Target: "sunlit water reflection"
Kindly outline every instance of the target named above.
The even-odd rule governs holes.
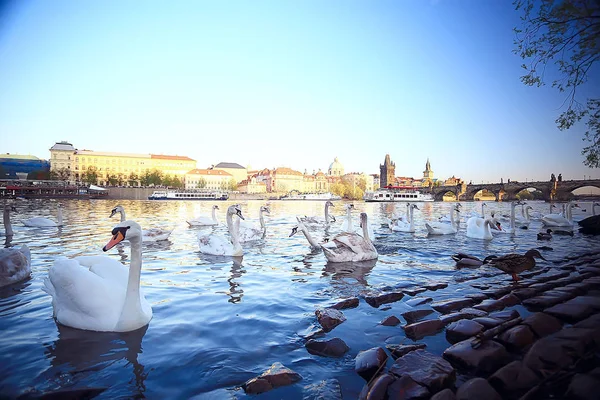
[[[302,398],[302,386],[329,378],[338,378],[345,398],[356,398],[364,382],[353,371],[353,359],[359,351],[384,344],[405,340],[402,329],[378,326],[383,316],[402,313],[402,302],[394,303],[386,314],[363,303],[358,308],[344,311],[348,320],[334,330],[334,335],[345,340],[351,350],[339,360],[310,355],[305,349],[303,336],[315,323],[314,310],[340,299],[391,286],[400,287],[440,281],[453,284],[482,270],[456,270],[449,255],[459,250],[479,256],[525,251],[530,248],[549,244],[554,250],[543,253],[552,261],[598,247],[598,239],[581,235],[554,237],[549,243],[536,241],[536,233],[542,230],[540,221],[533,221],[528,230],[518,230],[515,235],[497,235],[490,242],[465,237],[464,218],[461,231],[455,235],[428,237],[423,222],[449,213],[450,203],[421,203],[415,213],[416,234],[394,233],[384,226],[391,215],[405,213],[404,204],[355,203],[358,212],[367,212],[376,234],[376,243],[380,256],[377,261],[352,264],[329,264],[321,252],[312,252],[302,234],[289,237],[296,215],[323,215],[323,202],[240,201],[245,218],[257,222],[259,206],[269,204],[272,214],[265,217],[268,229],[265,240],[245,245],[245,256],[241,258],[207,256],[198,252],[198,232],[226,232],[223,224],[215,228],[189,228],[185,221],[199,215],[210,215],[211,202],[122,201],[128,217],[146,227],[174,228],[168,241],[143,245],[142,284],[146,297],[153,307],[154,316],[148,327],[126,334],[86,332],[60,326],[53,321],[50,297],[41,291],[42,281],[56,257],[100,254],[118,220],[107,218],[117,201],[64,201],[65,226],[59,229],[37,229],[22,227],[21,220],[38,215],[55,218],[56,202],[40,200],[15,201],[18,211],[12,215],[14,231],[13,245],[27,244],[32,249],[32,279],[0,290],[0,394],[11,398],[21,394],[91,387],[96,389],[100,398],[137,397],[164,398],[247,398],[239,386],[278,361],[302,374],[302,383],[263,394],[261,398]],[[129,264],[129,246],[125,244],[111,250],[108,255]],[[343,202],[337,202],[332,213],[338,218],[327,234],[337,234],[343,218]],[[509,204],[489,203],[489,209],[501,214],[509,212]],[[462,215],[481,210],[479,203],[464,203]],[[548,213],[548,203],[530,202],[536,212]],[[587,212],[575,208],[575,219],[581,219],[592,210],[587,206]],[[219,219],[224,223],[224,211],[231,202],[220,203]],[[320,241],[327,233],[315,231],[315,235]],[[434,344],[430,348],[434,353],[444,349]]]

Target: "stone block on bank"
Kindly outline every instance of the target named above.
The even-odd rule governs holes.
[[[328,308],[331,308],[339,310],[358,307],[359,303],[359,299],[357,298],[349,298],[351,299],[346,299],[338,302],[330,307]]]
[[[528,390],[541,381],[541,378],[536,375],[531,369],[527,367],[520,361],[514,361],[497,370],[488,380],[491,385],[502,395],[508,395],[512,398],[514,394],[519,394]]]
[[[399,377],[408,376],[417,383],[428,388],[430,392],[434,393],[452,385],[455,381],[456,375],[454,368],[445,360],[440,357],[428,352],[424,350],[417,350],[411,352],[400,358],[398,358],[390,369],[390,372]]]
[[[508,362],[510,357],[504,346],[497,342],[492,340],[484,340],[479,347],[475,348],[472,345],[473,339],[469,339],[455,344],[444,351],[443,356],[446,360],[459,367],[473,370],[477,373],[488,373],[496,370],[504,365]]]
[[[451,390],[447,388],[437,393],[433,396],[432,396],[430,400],[455,400],[456,398],[455,394]]]
[[[523,320],[522,324],[529,326],[535,335],[539,338],[545,337],[558,331],[562,328],[562,323],[556,318],[548,314],[542,312],[538,312],[530,315]]]
[[[344,314],[340,311],[335,309],[329,308],[322,309],[317,309],[315,312],[319,323],[323,328],[324,331],[328,332],[346,320]]]
[[[466,319],[464,319],[454,322],[447,326],[446,331],[446,337],[448,341],[453,344],[467,339],[471,337],[476,335],[484,330],[484,326],[474,321]]]
[[[434,312],[432,309],[424,309],[420,310],[414,310],[405,312],[401,314],[402,316],[407,322],[409,324],[416,322],[428,315],[429,315]]]
[[[302,379],[300,375],[292,370],[284,366],[280,362],[276,362],[266,371],[257,377],[251,379],[242,385],[242,387],[247,394],[258,394],[272,389],[278,387],[292,384]]]
[[[403,298],[405,293],[399,292],[391,292],[393,293],[388,293],[376,296],[368,296],[364,298],[366,302],[373,307],[378,308],[380,305],[395,302]]]
[[[414,323],[412,324],[403,326],[406,336],[414,340],[422,339],[424,337],[432,335],[437,333],[441,331],[446,324],[439,319],[433,319]]]
[[[349,348],[343,340],[339,338],[333,338],[331,339],[322,341],[314,340],[310,340],[306,342],[305,346],[307,350],[310,354],[329,357],[340,357],[344,355],[349,349]]]
[[[446,314],[466,307],[470,307],[476,303],[476,301],[472,299],[468,298],[464,298],[460,299],[453,299],[432,303],[431,307],[437,311]]]
[[[590,374],[581,374],[581,373],[574,376],[565,394],[565,398],[569,399],[586,400],[597,400],[600,395],[600,378]]]
[[[391,345],[386,345],[386,347],[394,359],[397,359],[412,351],[426,348],[426,344],[403,345],[389,344]]]
[[[425,304],[432,301],[432,298],[430,297],[417,297],[406,301],[405,304],[409,306],[414,307]]]
[[[387,395],[386,399],[395,399],[418,400],[425,400],[430,398],[430,391],[425,386],[421,385],[408,376],[405,375],[398,378],[387,387]]]
[[[381,321],[381,325],[386,326],[395,326],[399,324],[400,322],[400,321],[396,316],[392,315],[385,318],[385,319]]]
[[[456,400],[502,400],[502,398],[496,391],[488,382],[488,381],[482,378],[473,378],[466,382],[461,385],[458,389],[456,395]]]
[[[506,346],[511,349],[519,350],[524,348],[528,346],[533,343],[536,339],[535,335],[530,328],[526,325],[517,325],[503,332],[497,336],[497,340]]]
[[[365,381],[369,382],[381,369],[387,359],[387,355],[384,349],[380,347],[375,347],[358,353],[355,359],[355,370]]]

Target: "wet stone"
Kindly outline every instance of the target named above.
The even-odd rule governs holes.
[[[486,379],[480,378],[474,378],[462,384],[458,389],[456,395],[456,400],[479,400],[483,399],[488,400],[502,400],[502,398],[491,385],[490,385]]]
[[[535,335],[527,325],[517,325],[505,331],[497,336],[497,340],[509,348],[512,349],[518,350],[528,346],[536,340]]]
[[[328,379],[317,383],[305,386],[303,392],[303,400],[311,400],[315,399],[324,400],[342,400],[341,388],[337,379]]]
[[[344,322],[346,319],[342,312],[338,310],[330,308],[323,309],[317,309],[315,312],[319,323],[323,328],[323,330],[327,332],[330,331],[338,325]]]
[[[547,283],[537,283],[530,285],[528,288],[536,290],[538,293],[541,292],[552,289],[553,287],[551,284]]]
[[[595,329],[600,329],[600,314],[595,314],[586,319],[575,324],[574,327],[578,328]]]
[[[508,395],[519,394],[530,389],[541,381],[541,378],[536,375],[531,369],[527,367],[520,361],[514,361],[497,370],[488,380],[491,385],[502,395]]]
[[[377,308],[381,305],[398,301],[404,297],[404,293],[400,292],[394,292],[376,296],[368,296],[364,298],[366,302],[373,307]]]
[[[558,331],[562,328],[562,323],[556,318],[550,315],[546,314],[542,312],[538,312],[530,315],[523,320],[522,324],[529,326],[535,335],[539,338],[545,337]]]
[[[486,299],[488,300],[484,300],[479,304],[474,306],[474,308],[484,311],[489,312],[505,309],[505,305],[502,301],[498,300],[490,299]]]
[[[424,285],[425,288],[432,291],[436,291],[437,290],[446,288],[449,285],[446,283],[437,282],[437,283],[428,284]]]
[[[401,314],[404,319],[410,324],[418,321],[424,317],[433,313],[433,310],[429,309],[424,309],[422,310],[418,310],[408,311]]]
[[[400,345],[392,344],[390,345],[386,345],[386,347],[394,359],[397,359],[412,351],[418,350],[426,348],[426,344],[404,345]]]
[[[518,289],[513,291],[512,293],[522,301],[529,298],[536,296],[538,292],[536,289],[532,288],[521,288],[523,289]]]
[[[404,376],[408,376],[417,383],[426,387],[433,393],[450,386],[454,383],[456,376],[454,368],[445,360],[440,357],[428,352],[424,350],[415,350],[396,360],[390,370],[390,372],[400,377]]]
[[[329,357],[340,357],[344,355],[349,349],[349,348],[343,340],[339,338],[334,338],[327,340],[323,341],[313,340],[309,340],[305,345],[306,349],[310,354]]]
[[[383,400],[386,398],[389,385],[393,383],[396,379],[396,377],[390,374],[386,373],[378,376],[369,384],[367,383],[363,388],[359,396],[359,400]]]
[[[335,304],[330,307],[331,308],[339,310],[358,307],[359,303],[359,299],[357,298],[352,298],[344,300],[343,300]]]
[[[420,287],[416,287],[414,288],[407,288],[403,289],[403,291],[406,295],[413,296],[426,291],[428,289]]]
[[[477,373],[488,373],[496,370],[507,363],[509,359],[509,355],[505,348],[499,343],[492,340],[484,340],[479,347],[473,348],[471,343],[473,339],[469,339],[455,344],[444,351],[443,357],[448,360],[453,364],[463,368],[474,370]]]
[[[387,355],[384,349],[380,347],[376,347],[358,353],[355,359],[355,370],[365,381],[369,382],[387,360]]]
[[[484,294],[480,293],[475,293],[471,294],[468,294],[464,297],[474,300],[474,304],[478,303],[479,302],[488,298],[489,297]]]
[[[598,343],[599,338],[595,334],[596,332],[592,329],[568,327],[552,335],[552,338],[560,341],[561,345],[568,350],[570,354],[579,357],[583,356],[587,351],[599,348]]]
[[[412,324],[403,326],[406,336],[414,340],[422,339],[424,337],[432,335],[440,331],[444,328],[445,324],[441,320],[437,319],[433,319],[414,323]]]
[[[432,396],[430,400],[455,400],[456,398],[455,394],[451,390],[447,388],[437,393],[433,396]]]
[[[454,322],[447,326],[446,331],[446,337],[448,341],[453,344],[467,339],[478,334],[483,331],[484,327],[480,324],[474,321],[466,319],[465,319]]]
[[[443,315],[439,319],[445,324],[453,323],[453,322],[464,319],[468,319],[473,318],[472,314],[464,313],[462,311],[453,313],[449,314]]]
[[[262,374],[249,380],[244,384],[242,386],[245,392],[249,394],[258,394],[272,389],[278,387],[292,384],[302,379],[302,378],[299,374],[277,362],[276,362],[266,371]]]
[[[583,304],[569,304],[568,303],[559,304],[549,308],[545,309],[544,312],[560,319],[571,323],[580,321],[588,317],[594,312],[593,308],[587,305]]]
[[[475,318],[472,320],[482,325],[485,329],[489,329],[499,325],[504,321],[496,318],[486,317],[477,317],[479,318]]]
[[[599,276],[595,276],[595,277],[585,279],[585,280],[582,282],[586,284],[591,288],[600,288],[600,278]]]
[[[586,400],[597,400],[600,392],[600,378],[590,374],[576,374],[573,378],[569,386],[565,395],[565,398],[569,399]]]
[[[572,364],[574,360],[567,349],[562,345],[561,341],[551,336],[549,336],[539,340],[533,344],[523,359],[523,364],[541,376],[546,377],[563,368]]]
[[[490,297],[497,299],[509,293],[512,289],[511,287],[507,286],[499,288],[493,288],[486,290],[485,289],[482,293],[487,295]]]
[[[438,312],[446,314],[466,307],[470,307],[477,302],[472,299],[464,298],[462,299],[453,299],[432,303],[431,306],[433,308]]]
[[[490,286],[486,284],[474,283],[476,284],[471,284],[470,286],[477,289],[484,290],[489,289],[490,287]]]
[[[406,301],[405,304],[409,306],[414,307],[425,304],[432,301],[432,298],[430,297],[418,297]]]
[[[555,281],[561,278],[562,278],[566,277],[570,275],[570,272],[566,271],[558,273],[553,273],[546,275],[539,276],[535,279],[539,282],[542,282]]]
[[[520,316],[519,312],[515,310],[503,310],[505,311],[500,311],[489,313],[489,317],[500,319],[504,321],[507,321],[516,318]]]
[[[392,315],[385,318],[385,319],[381,321],[381,325],[388,326],[395,326],[399,324],[400,322],[400,321],[396,316]]]
[[[424,386],[414,381],[411,377],[404,375],[397,379],[387,387],[387,399],[401,399],[412,400],[427,399],[431,396],[429,390]]]
[[[523,301],[523,305],[535,309],[543,309],[551,307],[555,305],[563,302],[567,300],[571,297],[569,294],[563,292],[561,295],[549,295],[545,294],[530,298]]]

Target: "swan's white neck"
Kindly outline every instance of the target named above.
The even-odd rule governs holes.
[[[264,231],[266,228],[264,220],[263,211],[261,208],[259,211],[259,220],[261,228]]]
[[[131,248],[131,260],[129,268],[128,282],[127,284],[126,295],[123,307],[116,329],[118,331],[127,330],[129,324],[137,324],[137,321],[131,319],[134,316],[138,316],[143,315],[140,300],[140,282],[142,262],[141,240],[141,236],[134,240],[130,240]]]
[[[228,230],[230,234],[230,240],[233,246],[235,252],[241,251],[241,246],[239,242],[239,217],[235,225],[233,222],[233,217],[231,213],[227,213],[226,219]]]
[[[460,221],[460,217],[457,222],[456,220],[455,222],[454,214],[456,211],[456,210],[453,206],[451,209],[450,215],[451,225],[453,228],[456,224],[456,229],[458,229]]]
[[[58,207],[58,213],[57,220],[58,220],[57,224],[58,226],[62,226],[63,224],[63,216],[62,207]]]
[[[414,207],[410,207],[410,217],[409,215],[410,223],[410,230],[413,231],[414,229]]]
[[[3,215],[3,221],[5,228],[5,236],[12,236],[13,234],[12,225],[10,221],[10,210],[7,206],[4,210]]]
[[[126,221],[126,215],[124,210],[122,209],[120,209],[119,212],[121,217],[120,221],[122,222]]]
[[[327,202],[326,201],[324,213],[325,219],[325,224],[329,224],[329,203]]]
[[[351,214],[351,208],[347,208],[347,232],[353,232],[354,230],[352,223]]]
[[[514,233],[515,227],[515,219],[516,203],[512,202],[514,203],[511,203],[511,208],[510,223],[510,227],[513,231]]]
[[[300,223],[299,223],[298,227],[304,235],[308,241],[310,245],[314,248],[320,248],[320,246],[318,242],[311,236],[304,224]]]
[[[216,208],[213,207],[212,212],[212,218],[215,223],[219,222],[217,221],[216,212]]]
[[[486,204],[484,203],[482,203],[481,208],[482,208],[482,212],[481,214],[482,218],[485,218],[485,215],[484,208]]]
[[[361,219],[363,235],[364,240],[371,245],[372,245],[372,243],[369,235],[367,219],[366,218],[363,220]]]

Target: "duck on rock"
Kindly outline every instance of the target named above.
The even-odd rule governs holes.
[[[490,265],[512,275],[512,277],[515,282],[519,280],[517,273],[518,274],[522,272],[533,268],[536,264],[535,258],[539,258],[543,260],[547,260],[535,248],[527,251],[524,255],[513,253],[498,257],[490,261]]]

